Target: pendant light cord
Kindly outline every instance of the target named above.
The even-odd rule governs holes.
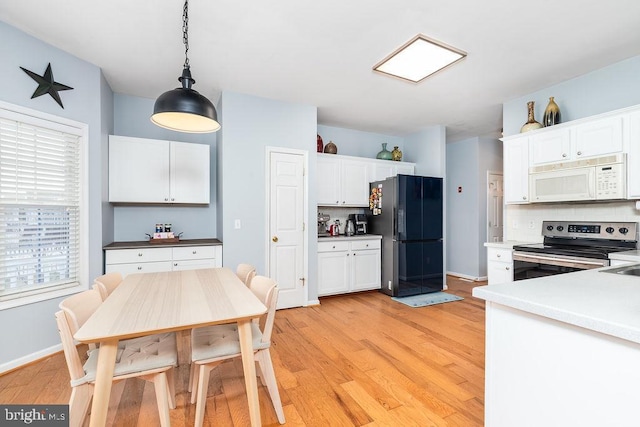
[[[188,35],[188,0],[185,0],[183,11],[183,41],[185,48],[185,57],[184,68],[189,68],[189,63],[188,52],[189,48]]]

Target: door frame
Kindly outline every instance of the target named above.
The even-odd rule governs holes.
[[[265,199],[264,203],[266,215],[265,216],[265,234],[264,238],[265,248],[265,275],[270,276],[270,220],[270,192],[271,186],[270,175],[271,153],[277,153],[299,155],[303,156],[303,188],[304,190],[303,203],[303,274],[305,278],[302,306],[305,307],[309,305],[309,240],[308,236],[309,230],[309,205],[308,201],[309,195],[309,182],[308,178],[309,164],[309,152],[305,150],[271,146],[265,146]]]
[[[502,224],[503,232],[502,241],[504,241],[505,225],[505,221],[506,207],[504,195],[505,191],[504,184],[504,175],[503,171],[498,171],[488,170],[486,175],[485,188],[486,217],[486,220],[484,225],[485,231],[485,240],[489,243],[489,228],[488,224],[489,218],[489,184],[491,175],[498,175],[503,177],[503,188],[502,186],[503,194],[503,199],[501,208],[502,210]]]

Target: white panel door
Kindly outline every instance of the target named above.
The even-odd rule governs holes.
[[[170,202],[175,203],[185,203],[208,204],[210,200],[210,145],[175,142],[171,142],[171,181]]]
[[[304,241],[304,158],[301,154],[270,152],[269,163],[269,275],[278,283],[279,289],[278,308],[285,308],[303,306],[305,302]]]

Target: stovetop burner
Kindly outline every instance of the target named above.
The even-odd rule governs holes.
[[[529,244],[517,245],[512,248],[516,251],[529,252],[534,253],[580,257],[600,259],[607,259],[609,253],[618,252],[629,249],[627,248],[595,247],[573,246],[547,244],[543,243],[539,243],[537,244]]]

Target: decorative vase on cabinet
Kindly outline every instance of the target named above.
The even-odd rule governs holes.
[[[322,153],[324,148],[323,143],[322,137],[318,134],[317,135],[317,151],[318,153]]]
[[[522,133],[533,130],[538,129],[544,127],[540,123],[535,120],[534,113],[534,101],[527,102],[528,112],[528,119],[526,123],[522,127],[520,132]]]
[[[402,151],[398,149],[400,148],[398,146],[394,146],[394,148],[392,152],[392,159],[395,161],[401,161],[402,159]]]
[[[337,154],[337,147],[331,140],[329,143],[325,145],[324,149],[324,153],[333,154]]]
[[[379,153],[378,151],[376,158],[379,159],[388,160],[392,160],[393,156],[391,152],[387,150],[387,143],[382,143],[382,149]]]
[[[554,97],[550,97],[549,102],[544,112],[543,119],[543,125],[546,127],[555,125],[560,123],[560,111],[559,107],[555,101],[554,102]]]

